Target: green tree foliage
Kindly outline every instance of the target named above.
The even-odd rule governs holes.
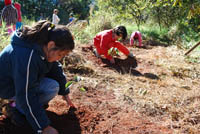
[[[105,8],[107,12],[108,11],[112,12],[116,14],[116,19],[120,20],[121,19],[125,19],[129,21],[135,21],[138,27],[143,23],[145,22],[148,16],[146,15],[145,14],[146,11],[144,10],[147,8],[148,4],[148,0],[139,0],[141,1],[135,0],[105,0],[107,1],[102,0],[98,0],[98,4],[100,8],[101,9]]]
[[[135,21],[138,27],[149,19],[153,20],[154,22],[159,24],[160,28],[164,26],[164,27],[168,27],[168,28],[175,24],[181,24],[185,23],[185,25],[189,24],[191,26],[195,29],[196,26],[196,29],[200,25],[199,22],[200,20],[198,19],[200,16],[200,1],[198,0],[105,0],[97,0],[98,2],[99,10],[103,10],[109,12],[115,13],[118,18],[120,19],[124,19],[128,21]]]
[[[22,5],[21,6],[22,15],[29,19],[33,19],[38,20],[42,12],[44,18],[51,20],[52,18],[53,11],[55,8],[59,10],[59,14],[58,15],[61,19],[61,23],[65,24],[68,23],[68,18],[70,13],[73,12],[79,20],[80,19],[84,19],[88,17],[89,13],[89,5],[91,2],[91,0],[15,0],[12,2],[18,2]],[[1,2],[0,4],[1,10],[4,6],[4,2]]]
[[[173,2],[169,0],[164,0],[162,1],[158,0],[150,3],[152,5],[148,8],[150,8],[149,13],[150,15],[151,13],[151,17],[154,22],[159,24],[160,28],[160,30],[162,26],[167,27],[168,27],[168,28],[174,24],[178,23],[177,22],[182,20],[183,19],[182,16],[184,16],[185,12],[181,12],[180,8],[173,6],[172,7],[173,3]]]
[[[74,12],[72,13],[79,15],[76,17],[79,17],[79,19],[84,19],[89,16],[89,9],[90,11],[89,5],[91,2],[91,0],[60,0],[60,4],[63,9],[68,12]]]
[[[171,19],[175,20],[168,24],[170,26],[174,23],[178,23],[182,25],[188,26],[193,28],[193,30],[199,30],[196,28],[200,27],[200,19],[199,21],[200,13],[200,1],[198,0],[156,0],[156,2],[154,2],[154,4],[153,8],[159,8],[159,10],[163,12],[163,8],[164,10],[166,6],[167,7],[169,11],[168,12],[168,18],[167,16],[163,17],[163,14],[161,14],[162,18],[162,20],[165,20],[167,18]],[[171,16],[170,14],[171,12]]]

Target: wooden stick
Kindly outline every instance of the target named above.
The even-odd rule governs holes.
[[[198,46],[200,45],[200,42],[198,42],[198,43],[186,52],[185,55],[187,55]]]

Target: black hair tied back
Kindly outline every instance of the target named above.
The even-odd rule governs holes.
[[[49,21],[45,20],[40,20],[42,21],[38,21],[34,26],[30,27],[26,26],[23,28],[21,33],[23,34],[19,37],[21,37],[25,40],[31,42],[36,43],[42,46],[43,46],[47,45],[49,41],[54,41],[56,45],[57,48],[61,50],[70,50],[74,49],[74,45],[75,45],[73,37],[70,31],[67,27],[62,25],[58,25],[56,26]]]

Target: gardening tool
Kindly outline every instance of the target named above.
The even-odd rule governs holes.
[[[187,55],[192,51],[198,46],[200,45],[200,42],[199,42],[195,45],[184,54]]]

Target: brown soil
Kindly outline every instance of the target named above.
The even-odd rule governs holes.
[[[174,130],[158,122],[154,122],[151,117],[134,110],[132,103],[134,100],[130,99],[122,94],[118,89],[119,87],[124,88],[126,81],[119,86],[114,84],[126,77],[133,77],[140,81],[147,81],[142,79],[138,79],[140,77],[159,81],[159,77],[156,72],[147,71],[157,66],[154,63],[148,60],[148,57],[131,58],[127,58],[123,55],[115,58],[116,64],[112,65],[106,60],[104,58],[100,59],[96,58],[92,52],[92,47],[88,45],[84,46],[78,46],[72,56],[65,59],[65,70],[69,80],[73,80],[75,76],[80,76],[82,80],[80,82],[76,82],[71,88],[71,95],[72,100],[76,106],[76,109],[68,107],[66,103],[61,96],[57,96],[49,103],[49,107],[46,111],[52,123],[52,126],[56,128],[59,132],[59,134],[172,134]],[[5,118],[1,118],[0,127],[0,134],[12,134],[16,133],[25,134],[29,134],[33,133],[29,126],[22,128],[17,127],[10,123],[9,119]],[[136,56],[144,54],[145,55],[147,51],[153,55],[156,51],[151,51],[150,47],[145,49],[141,48],[132,48],[128,47]],[[82,86],[86,91],[81,91]],[[160,46],[151,46],[154,47],[162,47]],[[157,69],[158,73],[161,70]],[[161,48],[165,50],[165,47]]]

